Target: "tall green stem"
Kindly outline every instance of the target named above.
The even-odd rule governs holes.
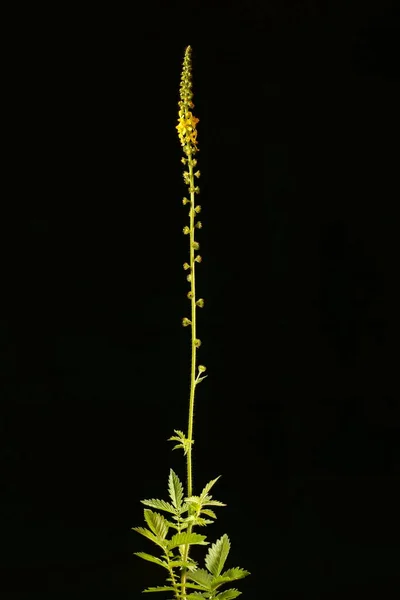
[[[188,428],[188,442],[187,465],[187,491],[188,497],[192,496],[193,491],[192,458],[193,427],[194,419],[194,408],[195,390],[196,382],[195,378],[196,366],[196,347],[195,343],[196,337],[196,308],[195,285],[194,235],[195,226],[194,225],[195,192],[191,191],[190,196],[190,262],[191,284],[191,306],[192,338],[191,343],[192,347],[191,356],[191,369],[190,392]],[[194,183],[193,168],[191,156],[189,156],[189,169],[190,189],[194,189]]]
[[[188,159],[190,190],[190,261],[191,287],[191,326],[192,330],[191,347],[191,367],[190,390],[188,426],[187,476],[187,497],[192,496],[193,492],[192,455],[194,415],[194,407],[196,380],[195,378],[196,368],[196,307],[195,284],[194,236],[195,226],[194,220],[195,210],[194,178],[193,171],[192,157],[189,153]],[[181,578],[183,598],[186,598],[186,576],[187,570],[183,569]],[[184,551],[184,561],[188,560],[189,552],[189,545],[186,545]],[[190,534],[192,531],[192,526],[190,523],[186,531]]]

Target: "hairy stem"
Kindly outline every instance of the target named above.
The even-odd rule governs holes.
[[[193,166],[190,156],[189,161],[190,197],[190,262],[191,284],[191,290],[192,294],[191,301],[192,339],[191,374],[188,428],[188,441],[189,439],[187,458],[187,492],[188,496],[192,496],[193,490],[192,459],[192,446],[194,415],[194,408],[195,390],[196,382],[195,378],[196,364],[196,347],[195,343],[196,337],[196,308],[195,285],[194,235],[195,228],[194,223],[194,219],[195,195],[193,190],[194,186]]]
[[[193,491],[192,456],[194,413],[194,407],[196,380],[195,378],[196,366],[196,307],[195,284],[194,235],[195,231],[194,214],[195,203],[194,180],[192,158],[190,153],[188,159],[190,190],[190,261],[191,287],[191,322],[192,336],[191,343],[192,347],[191,362],[190,394],[189,405],[188,430],[187,472],[187,497],[192,496]],[[187,569],[184,568],[181,575],[182,591],[183,597],[186,597],[186,577]],[[189,545],[186,545],[184,551],[184,561],[187,561],[189,553]],[[186,531],[190,534],[192,531],[192,526],[190,523]]]

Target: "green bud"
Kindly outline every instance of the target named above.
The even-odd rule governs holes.
[[[198,242],[194,241],[192,245],[192,247],[196,250],[198,250],[200,246]]]
[[[191,321],[187,318],[186,317],[182,319],[182,325],[185,327],[191,325]]]
[[[190,269],[190,265],[186,262],[183,264],[183,267],[185,270]]]
[[[200,221],[198,221],[195,226],[196,227],[199,229],[203,228],[202,227],[202,222]]]
[[[199,262],[198,263],[202,262],[202,258],[201,255],[197,255],[195,259],[195,262]]]
[[[186,225],[183,229],[183,233],[186,235],[190,233],[190,228],[187,226]]]
[[[201,340],[199,339],[195,339],[194,342],[195,347],[198,348],[201,346]]]
[[[199,205],[197,205],[194,210],[195,210],[195,211],[197,214],[201,212],[201,206]]]
[[[196,301],[196,305],[200,307],[201,308],[205,307],[204,306],[204,299],[200,298],[200,299]]]

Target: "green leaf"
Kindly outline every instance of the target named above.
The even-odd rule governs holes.
[[[168,564],[159,558],[143,552],[135,552],[134,554],[139,557],[150,562],[152,562],[159,565],[168,570],[169,570],[168,565]]]
[[[182,545],[194,545],[192,544],[207,545],[209,542],[205,542],[206,536],[201,535],[196,533],[190,533],[184,532],[180,533],[174,535],[168,542],[168,549],[171,550]]]
[[[193,584],[186,582],[186,584],[185,584],[187,588],[194,589],[198,590],[203,593],[204,587],[196,584]],[[209,592],[207,590],[207,597],[209,596]],[[177,585],[181,585],[180,583]]]
[[[200,508],[201,506],[201,500],[199,496],[191,496],[185,498],[185,502],[189,504],[190,505],[195,505],[196,508]]]
[[[214,590],[221,585],[225,583],[244,578],[250,574],[250,572],[238,567],[227,570],[219,576],[213,579],[212,584],[212,589]]]
[[[202,491],[200,496],[201,500],[204,500],[208,493],[221,476],[218,476],[216,479],[212,480],[208,483],[206,485]]]
[[[211,517],[215,519],[217,518],[216,514],[210,509],[203,509],[202,511],[201,509],[201,514],[204,514]]]
[[[211,591],[211,587],[213,579],[212,575],[204,569],[199,569],[195,571],[187,574],[187,578],[195,582],[200,585],[205,589]]]
[[[171,591],[175,591],[175,588],[171,586],[159,586],[155,587],[151,587],[144,590],[143,589],[143,593],[154,592]]]
[[[181,529],[183,529],[186,527],[183,525],[177,525],[174,523],[170,521],[166,520],[166,522],[168,525],[168,526],[173,528],[178,531]]]
[[[146,537],[162,548],[164,550],[165,548],[165,544],[167,543],[164,543],[153,533],[147,529],[142,527],[136,527],[131,529]]]
[[[196,525],[202,527],[214,523],[214,521],[206,519],[204,519],[200,517],[193,517],[193,525]]]
[[[224,566],[225,562],[230,550],[230,542],[228,536],[225,534],[210,547],[206,557],[205,562],[207,568],[215,577],[219,576]]]
[[[175,473],[171,468],[170,472],[168,485],[169,489],[169,493],[172,503],[176,510],[175,512],[179,513],[182,507],[183,493],[183,486],[181,482]]]
[[[215,597],[216,600],[232,600],[236,598],[243,593],[241,592],[236,589],[232,588],[233,589],[226,590],[222,592],[216,596]]]
[[[204,600],[204,599],[209,597],[210,596],[199,593],[194,593],[186,596],[186,599],[189,600]]]
[[[221,502],[216,500],[211,500],[209,501],[203,502],[203,506],[227,506],[227,504]]]
[[[149,527],[157,537],[163,540],[166,536],[168,532],[168,525],[166,520],[163,516],[148,509],[144,509],[144,515],[145,519]]]
[[[159,510],[163,510],[167,512],[171,513],[175,515],[178,514],[176,510],[170,503],[163,500],[153,499],[145,499],[147,500],[142,500],[141,503],[152,508],[155,508]]]
[[[196,569],[198,564],[194,562],[196,561],[190,562],[186,562],[182,560],[178,560],[176,561],[172,561],[169,563],[171,568],[178,568],[185,567],[190,570]]]

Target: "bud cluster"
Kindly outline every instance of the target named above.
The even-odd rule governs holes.
[[[177,130],[179,139],[186,156],[182,157],[181,161],[185,168],[183,172],[183,178],[188,190],[190,198],[184,197],[181,202],[184,206],[189,204],[189,216],[190,224],[183,227],[183,233],[190,236],[189,243],[189,252],[190,260],[182,265],[187,272],[186,278],[190,285],[190,290],[187,295],[191,303],[191,319],[184,317],[182,323],[184,327],[190,326],[192,331],[192,344],[195,349],[200,348],[201,342],[196,336],[196,307],[202,308],[204,304],[203,297],[196,301],[195,288],[195,263],[202,263],[201,255],[195,253],[200,249],[200,244],[195,238],[195,229],[202,229],[202,223],[196,219],[201,211],[201,206],[195,203],[195,195],[200,193],[200,187],[195,184],[195,179],[201,176],[200,170],[193,171],[198,164],[193,155],[198,152],[197,133],[196,127],[199,119],[193,115],[192,109],[195,107],[193,103],[192,78],[191,48],[189,45],[186,49],[183,64],[180,87],[180,95]]]

